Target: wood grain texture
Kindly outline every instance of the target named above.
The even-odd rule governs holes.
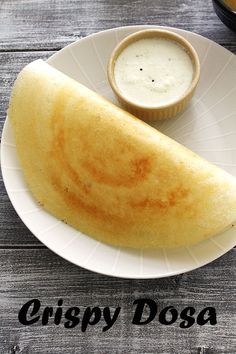
[[[48,250],[34,237],[17,216],[10,202],[0,176],[0,354],[23,354],[126,353],[191,354],[236,354],[236,310],[235,298],[236,280],[235,271],[236,267],[235,248],[218,260],[204,267],[186,274],[160,280],[125,280],[106,277],[84,270],[65,261]],[[211,1],[199,0],[66,0],[0,0],[0,132],[5,119],[11,86],[17,74],[24,65],[38,58],[47,58],[55,51],[79,38],[98,31],[114,27],[141,24],[172,26],[195,32],[213,40],[236,53],[236,35],[222,24],[214,12]],[[119,305],[122,309],[119,319],[109,331],[102,333],[100,324],[88,329],[86,333],[81,333],[80,326],[70,330],[64,328],[63,324],[56,326],[51,322],[45,328],[37,324],[26,328],[18,322],[17,315],[20,308],[24,303],[33,298],[39,298],[44,306],[55,306],[59,297],[64,299],[64,309],[73,306],[80,306],[82,314],[87,306],[109,306],[113,309]],[[194,306],[198,311],[207,306],[215,306],[219,320],[217,325],[200,327],[196,325],[186,330],[180,329],[178,325],[162,326],[156,319],[148,325],[142,327],[131,325],[134,299],[145,297],[158,301],[160,309],[171,304],[180,310],[187,306]]]
[[[1,250],[0,317],[1,321],[0,340],[0,353],[11,353],[12,348],[18,348],[17,353],[25,354],[62,353],[143,353],[174,354],[227,354],[235,354],[236,341],[233,323],[236,303],[234,294],[236,283],[234,271],[236,264],[236,250],[234,249],[218,260],[196,271],[173,277],[156,280],[126,280],[102,276],[79,268],[70,264],[47,250]],[[79,306],[82,314],[87,306],[109,306],[114,310],[118,306],[122,306],[120,315],[112,328],[106,332],[102,332],[103,322],[91,327],[82,334],[80,324],[73,329],[65,329],[62,322],[59,326],[53,325],[53,318],[46,327],[42,327],[39,323],[25,327],[18,322],[18,313],[22,305],[32,298],[38,298],[44,306],[56,306],[59,298],[64,300],[63,311],[73,306]],[[216,308],[218,322],[216,326],[207,325],[202,327],[195,325],[188,329],[180,329],[178,325],[164,326],[155,319],[150,323],[144,326],[136,326],[131,324],[134,310],[133,301],[145,297],[158,301],[159,309],[172,305],[179,311],[188,306],[194,306],[198,311],[207,306],[212,306]]]
[[[9,50],[15,50],[58,49],[79,38],[98,31],[114,27],[129,25],[145,24],[152,25],[161,25],[177,27],[192,31],[214,40],[235,52],[236,48],[235,34],[224,25],[222,23],[215,14],[211,1],[197,0],[193,1],[189,0],[134,0],[130,1],[124,0],[60,0],[54,1],[42,0],[38,1],[30,0],[2,0],[0,3],[0,50],[4,51]]]

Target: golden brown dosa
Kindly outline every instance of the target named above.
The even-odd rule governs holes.
[[[135,247],[149,247],[190,245],[216,234],[228,227],[236,218],[236,179],[222,170],[214,166],[179,144],[55,69],[39,59],[25,67],[18,77],[14,86],[10,102],[9,115],[13,129],[19,158],[28,184],[34,196],[49,212],[85,233],[98,239],[116,245]]]

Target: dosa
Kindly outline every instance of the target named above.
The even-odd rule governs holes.
[[[29,187],[37,201],[50,213],[86,234],[110,244],[137,248],[158,247],[173,247],[193,244],[210,237],[229,227],[236,219],[236,178],[208,162],[189,150],[62,73],[41,60],[37,60],[24,68],[16,80],[10,100],[9,115],[14,134],[18,155]]]

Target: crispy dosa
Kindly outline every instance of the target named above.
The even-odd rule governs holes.
[[[158,247],[171,247],[193,244],[217,234],[232,224],[236,219],[236,179],[229,174],[201,158],[189,150],[62,73],[41,60],[37,60],[24,68],[16,80],[10,101],[9,116],[13,130],[19,158],[29,187],[37,201],[42,204],[47,211],[86,234],[110,244],[137,248]]]

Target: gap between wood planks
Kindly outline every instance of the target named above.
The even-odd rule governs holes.
[[[44,245],[0,245],[0,250],[14,249],[18,250],[16,249],[49,249]]]
[[[58,51],[62,49],[64,47],[53,47],[51,48],[41,48],[35,49],[37,48],[18,49],[17,48],[5,49],[0,49],[0,53],[17,53],[34,52],[51,51]],[[68,44],[70,44],[69,42]]]

